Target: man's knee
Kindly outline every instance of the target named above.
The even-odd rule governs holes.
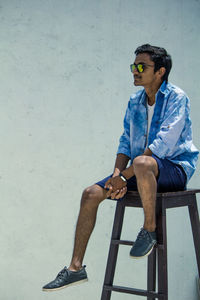
[[[158,169],[156,160],[150,156],[141,155],[141,156],[136,157],[133,161],[133,166],[134,172],[136,175],[140,173],[145,173],[149,171],[153,171],[156,174]]]
[[[81,205],[85,205],[94,206],[98,205],[101,201],[105,199],[104,194],[103,188],[97,185],[93,185],[88,187],[83,191],[81,202]]]

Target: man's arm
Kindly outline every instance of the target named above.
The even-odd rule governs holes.
[[[128,163],[128,162],[130,159],[127,155],[120,153],[118,154],[117,155],[114,168],[113,177],[118,176],[120,173],[121,172],[126,169],[126,167]]]
[[[118,199],[122,197],[123,197],[127,190],[126,186],[124,186],[120,189],[115,189],[115,193],[112,192],[112,187],[111,180],[119,176],[119,175],[127,166],[127,164],[130,159],[131,154],[130,147],[130,100],[128,104],[128,105],[124,119],[124,131],[120,138],[120,141],[117,153],[117,157],[115,163],[112,179],[111,177],[105,184],[105,188],[110,190],[108,192],[108,198],[110,195],[112,199]]]
[[[165,113],[165,117],[161,125],[160,130],[157,134],[153,142],[149,145],[149,149],[157,156],[162,159],[166,157],[173,149],[177,143],[180,138],[181,133],[184,129],[186,117],[186,110],[189,111],[189,99],[183,94],[177,94],[175,98],[173,96],[168,99],[168,103],[167,108]]]
[[[130,140],[130,118],[131,114],[130,109],[130,100],[128,104],[128,105],[124,119],[123,125],[124,129],[123,133],[120,138],[119,143],[117,154],[123,154],[128,157],[131,157]],[[118,157],[117,158],[118,160]]]

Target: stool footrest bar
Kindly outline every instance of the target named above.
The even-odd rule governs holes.
[[[124,245],[129,245],[131,246],[135,243],[132,241],[126,240],[112,239],[112,244],[117,245],[119,244]]]
[[[104,290],[111,291],[119,292],[124,293],[133,294],[141,296],[145,296],[153,298],[162,299],[164,299],[164,294],[158,293],[152,291],[148,291],[140,289],[131,288],[127,287],[113,285],[113,286],[108,285],[104,285]]]
[[[124,245],[133,246],[134,242],[129,240],[122,240],[116,239],[112,239],[111,241],[113,245]],[[160,249],[164,249],[164,246],[161,244],[156,244],[155,247]]]

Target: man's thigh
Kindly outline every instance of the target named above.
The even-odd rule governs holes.
[[[166,159],[161,159],[154,155],[152,155],[152,156],[156,161],[158,165],[158,169],[157,184],[157,191],[160,192],[170,192],[174,191],[185,190],[186,186],[187,178],[185,173],[181,166],[177,165]]]

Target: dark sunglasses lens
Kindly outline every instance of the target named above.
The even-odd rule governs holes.
[[[137,67],[139,73],[142,73],[144,70],[144,68],[142,64],[138,64]]]
[[[130,67],[131,72],[135,72],[134,71],[136,67],[134,64],[131,64]]]

